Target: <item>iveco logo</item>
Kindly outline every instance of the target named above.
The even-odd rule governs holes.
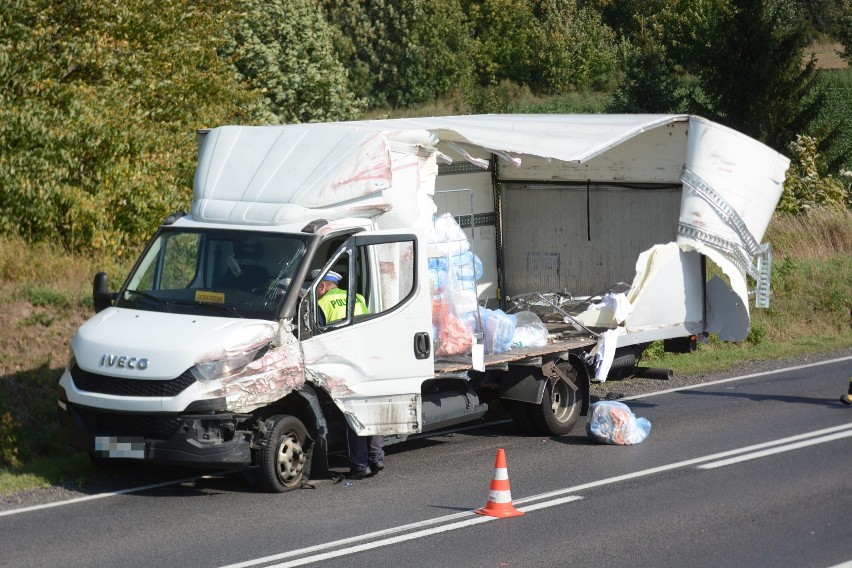
[[[100,366],[114,367],[144,370],[148,367],[149,362],[147,358],[141,358],[124,356],[120,356],[112,354],[104,354],[100,362]]]

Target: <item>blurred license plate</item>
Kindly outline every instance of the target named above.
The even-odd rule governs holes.
[[[144,439],[140,437],[95,437],[95,454],[100,457],[115,458],[145,459],[145,446]]]

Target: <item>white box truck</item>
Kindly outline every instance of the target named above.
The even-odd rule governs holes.
[[[109,292],[105,273],[94,276],[95,314],[74,336],[70,361],[58,384],[59,417],[66,440],[99,460],[136,459],[157,463],[252,470],[263,491],[289,491],[328,467],[328,455],[342,447],[347,426],[362,435],[383,434],[387,443],[482,417],[492,401],[503,400],[520,430],[548,435],[567,434],[589,407],[589,381],[633,375],[636,358],[649,343],[662,339],[669,350],[690,351],[696,338],[715,332],[724,340],[743,340],[749,331],[749,294],[760,307],[769,301],[770,250],[760,243],[781,192],[788,159],[755,140],[699,117],[682,115],[482,115],[275,126],[224,126],[199,133],[199,153],[191,212],[171,215],[163,223],[118,291]],[[329,269],[341,274],[340,287],[362,295],[370,312],[355,316],[352,292],[344,319],[326,323],[318,317],[316,285]],[[518,340],[494,323],[521,326],[519,312],[534,312],[535,341]]]

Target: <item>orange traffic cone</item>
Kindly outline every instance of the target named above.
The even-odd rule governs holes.
[[[504,449],[498,449],[493,475],[490,487],[488,502],[485,507],[473,511],[478,514],[503,518],[523,515],[524,513],[514,508],[512,501]]]

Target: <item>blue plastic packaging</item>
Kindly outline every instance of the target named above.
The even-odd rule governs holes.
[[[645,418],[637,418],[628,406],[618,401],[600,401],[591,405],[587,430],[589,437],[600,443],[615,445],[631,445],[640,443],[646,439],[651,429],[651,423]]]

